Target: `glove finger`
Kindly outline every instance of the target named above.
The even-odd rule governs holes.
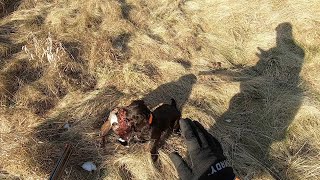
[[[194,123],[197,127],[203,134],[206,140],[206,141],[210,147],[213,151],[214,152],[220,154],[224,155],[223,154],[223,152],[222,147],[219,141],[206,130],[199,122],[195,121],[194,122]]]
[[[170,156],[169,156],[176,168],[181,179],[183,180],[187,180],[192,178],[192,172],[188,165],[182,158],[178,153],[171,153]]]
[[[196,127],[196,128],[198,135],[198,136],[200,140],[200,144],[201,148],[207,148],[209,146],[206,132],[207,132],[203,126],[197,121],[193,121]]]
[[[200,138],[199,137],[197,132],[196,127],[193,122],[189,119],[183,119],[179,121],[181,129],[182,134],[185,139],[185,142],[190,155],[195,154],[193,153],[198,153],[201,148]]]

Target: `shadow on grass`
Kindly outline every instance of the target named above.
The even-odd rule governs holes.
[[[31,62],[26,59],[22,58],[17,58],[14,56],[22,50],[23,43],[15,43],[11,36],[11,35],[16,33],[17,29],[13,23],[8,23],[0,26],[0,84],[0,105],[10,106],[15,104],[15,99],[14,97],[17,92],[22,86],[24,84],[29,84],[41,78],[43,71],[41,67],[34,66]]]
[[[86,62],[84,58],[83,57],[83,53],[82,51],[83,47],[79,42],[73,41],[71,42],[63,42],[62,44],[68,55],[70,59],[78,63],[82,64],[86,64]]]
[[[130,14],[131,9],[132,11],[132,6],[127,3],[126,0],[118,0],[119,4],[120,2],[121,13],[123,18],[129,21],[131,21]]]
[[[159,105],[160,103],[164,103],[171,104],[170,98],[174,98],[176,100],[177,104],[179,110],[182,111],[183,107],[189,98],[190,95],[192,91],[193,86],[197,81],[197,77],[193,74],[189,74],[181,77],[176,81],[171,82],[160,85],[160,86],[148,94],[144,96],[143,100],[145,101],[148,106],[152,109]]]
[[[230,101],[228,110],[220,117],[217,120],[211,131],[218,137],[223,134],[233,141],[236,147],[231,151],[237,151],[237,146],[240,146],[253,157],[260,162],[260,167],[266,168],[275,179],[287,179],[285,162],[272,156],[270,152],[272,143],[284,140],[289,126],[294,118],[300,106],[303,99],[303,93],[299,86],[300,79],[299,74],[301,70],[305,55],[304,50],[295,43],[292,34],[292,25],[289,23],[280,23],[277,27],[276,47],[270,49],[265,51],[258,47],[260,54],[257,54],[260,59],[255,66],[244,70],[240,74],[246,78],[237,78],[240,82],[240,92],[233,97]],[[247,174],[246,170],[250,169],[258,170],[257,164],[251,164],[243,158],[243,164],[235,164],[237,171],[241,174]],[[220,71],[213,71],[212,74],[226,73],[226,70]],[[205,74],[211,74],[207,71]]]
[[[11,13],[15,11],[19,6],[21,4],[21,0],[3,0],[5,1],[1,2],[0,7],[0,18],[3,18],[7,16]]]
[[[129,58],[131,54],[128,44],[130,42],[131,34],[129,33],[122,33],[118,35],[109,39],[112,45],[111,52],[110,56],[111,60],[118,62],[123,62],[129,59]]]
[[[49,175],[52,171],[64,148],[65,144],[71,144],[73,147],[73,152],[62,176],[63,179],[101,179],[106,173],[102,166],[105,157],[112,156],[114,151],[114,146],[108,146],[102,150],[99,145],[100,141],[98,133],[103,121],[108,113],[107,112],[118,104],[118,101],[123,94],[114,87],[108,87],[95,94],[93,97],[79,104],[76,104],[69,108],[63,109],[62,113],[59,114],[47,119],[36,127],[34,130],[35,133],[28,144],[31,163],[42,172]],[[81,168],[82,164],[88,161],[93,161],[97,166],[97,171],[89,173]],[[80,119],[77,115],[81,111],[87,111]],[[69,130],[63,127],[67,122],[71,127]],[[91,110],[86,108],[92,108]]]
[[[21,51],[23,44],[24,43],[14,43],[10,36],[10,35],[15,33],[17,32],[17,28],[15,27],[14,23],[6,23],[8,24],[1,25],[0,28],[0,65],[1,67],[4,62],[4,61],[10,58],[15,54]]]

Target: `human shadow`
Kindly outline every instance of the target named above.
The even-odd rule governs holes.
[[[261,166],[268,170],[271,175],[276,179],[288,179],[285,170],[287,165],[282,161],[273,156],[271,152],[271,145],[275,142],[285,140],[288,127],[294,118],[300,106],[303,99],[303,93],[299,86],[300,79],[299,74],[303,64],[305,54],[303,49],[295,43],[292,33],[292,25],[286,22],[278,25],[276,29],[277,34],[276,41],[276,46],[266,51],[259,48],[260,53],[258,54],[259,60],[255,66],[244,69],[238,74],[246,78],[237,78],[240,82],[240,92],[234,96],[230,101],[228,110],[218,118],[210,130],[218,137],[224,134],[236,144],[243,149],[258,161]],[[250,169],[258,170],[257,164],[252,164],[245,158],[240,158],[244,163],[235,166],[237,170],[240,174],[246,174],[246,170]],[[213,74],[222,72],[215,71]]]

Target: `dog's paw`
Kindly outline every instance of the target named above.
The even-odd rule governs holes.
[[[173,132],[175,134],[181,136],[181,130],[179,129],[174,129]]]
[[[152,161],[155,162],[158,160],[159,156],[158,154],[151,154]]]

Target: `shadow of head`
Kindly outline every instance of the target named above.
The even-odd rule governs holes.
[[[277,34],[276,39],[277,45],[282,42],[283,42],[283,40],[289,39],[293,39],[292,29],[292,25],[290,23],[286,22],[284,23],[282,23],[277,26],[275,30],[276,30]]]

